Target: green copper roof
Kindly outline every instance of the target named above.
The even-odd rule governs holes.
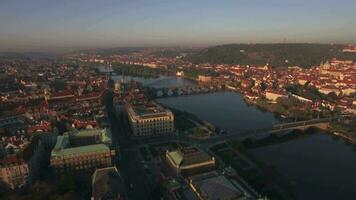
[[[104,134],[106,133],[106,129],[87,129],[83,130],[78,130],[70,132],[74,135],[72,136],[91,136]]]
[[[179,165],[181,164],[183,160],[183,156],[180,151],[171,151],[173,152],[169,152],[168,154],[173,161],[177,166],[181,166]]]
[[[176,166],[186,166],[199,163],[211,161],[215,159],[205,152],[193,147],[188,147],[190,148],[185,148],[179,149],[175,151],[168,152],[168,155],[172,161],[173,161]]]
[[[68,148],[57,150],[53,150],[52,152],[52,156],[66,156],[82,154],[95,152],[99,152],[110,151],[110,149],[104,144],[95,144],[93,145],[89,145],[77,147]]]
[[[84,130],[78,130],[70,132],[67,133],[70,133],[72,137],[85,137],[96,136],[96,135],[100,136],[100,139],[102,143],[111,143],[111,139],[108,134],[108,131],[105,129],[88,129]]]
[[[57,141],[55,146],[51,153],[51,156],[69,156],[75,154],[82,154],[91,152],[108,151],[110,150],[106,144],[111,144],[111,140],[106,129],[88,129],[86,130],[75,130],[70,132],[66,132],[63,136],[59,136],[57,137]],[[71,145],[70,141],[72,138],[89,137],[97,137],[95,136],[100,136],[100,141],[96,141],[97,144],[88,145],[84,146],[74,147],[69,146]]]

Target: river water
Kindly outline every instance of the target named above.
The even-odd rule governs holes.
[[[221,128],[226,130],[231,133],[237,133],[242,130],[246,130],[264,128],[271,128],[277,121],[271,113],[261,111],[252,106],[248,106],[243,100],[241,94],[229,92],[219,92],[217,93],[210,93],[199,95],[185,96],[159,99],[158,102],[168,106],[189,112],[195,114],[200,118],[208,121]]]
[[[297,199],[356,199],[356,151],[353,146],[345,143],[344,141],[326,133],[316,133],[300,139],[289,141],[281,144],[262,147],[252,150],[253,155],[258,159],[272,166],[285,178],[292,184],[292,189]]]
[[[291,183],[293,192],[297,199],[356,199],[356,151],[354,147],[335,137],[329,134],[316,132],[310,135],[278,144],[257,148],[250,151],[256,158],[273,167],[285,178]],[[278,122],[271,113],[261,111],[252,106],[248,106],[243,100],[240,94],[228,92],[219,92],[199,95],[175,97],[159,99],[158,102],[171,107],[187,111],[196,115],[200,118],[208,121],[219,127],[228,131],[228,132],[238,134],[239,130],[267,128]],[[150,80],[143,84],[152,84],[153,88],[166,87],[166,83],[172,86],[180,86],[180,84],[194,84],[182,79],[178,79],[174,77],[160,77],[158,81]]]

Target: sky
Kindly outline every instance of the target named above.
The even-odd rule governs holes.
[[[356,0],[351,0],[0,0],[0,51],[64,51],[80,49],[115,47],[146,47],[153,46],[200,47],[231,43],[279,43],[284,42],[333,43],[356,43]]]

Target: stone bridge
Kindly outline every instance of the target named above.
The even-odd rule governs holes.
[[[156,92],[156,96],[157,98],[164,97],[171,97],[178,96],[193,95],[199,94],[210,93],[219,91],[223,90],[221,86],[215,86],[199,85],[195,85],[197,86],[192,86],[174,87],[158,88]]]

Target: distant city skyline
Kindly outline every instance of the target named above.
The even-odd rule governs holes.
[[[45,51],[58,52],[80,49],[122,47],[148,47],[155,46],[200,47],[223,44],[236,43],[356,43],[356,11],[356,1],[350,0],[342,0],[338,1],[330,0],[272,0],[268,1],[258,0],[223,0],[219,1],[207,0],[182,1],[152,0],[148,1],[138,0],[106,0],[102,1],[86,0],[63,0],[59,1],[43,0],[5,0],[0,2],[0,52],[11,51]]]

